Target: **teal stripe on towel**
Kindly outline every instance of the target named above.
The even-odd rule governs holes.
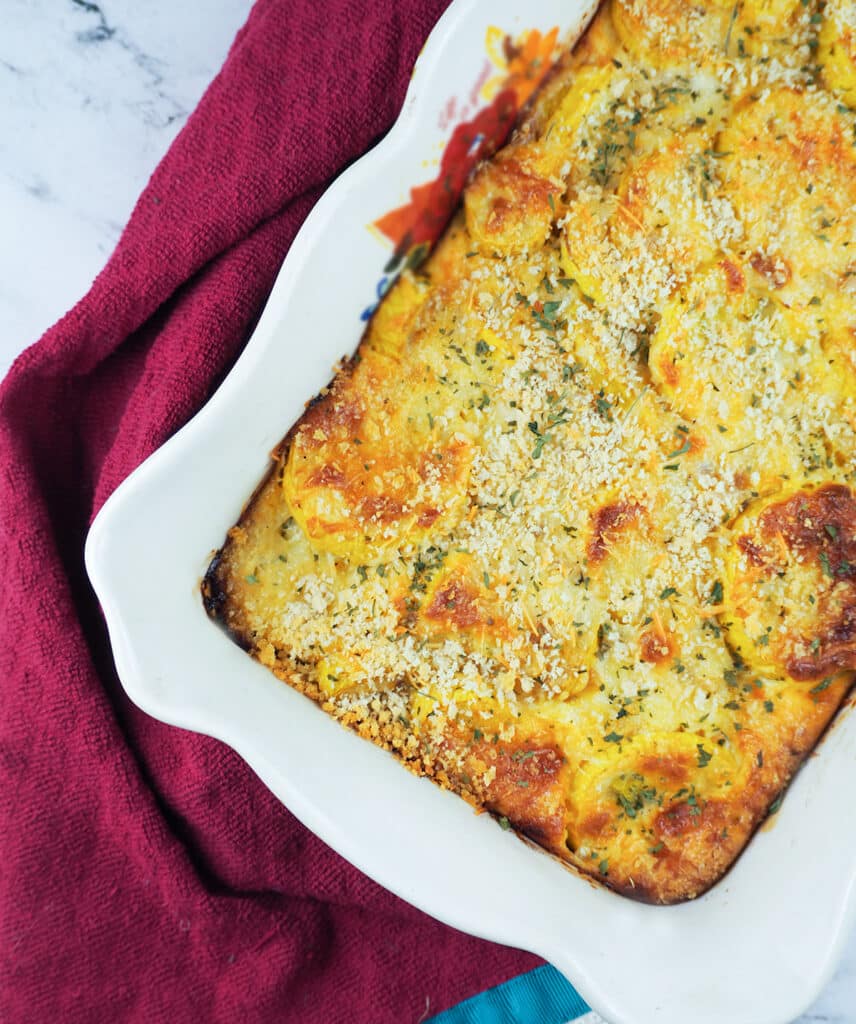
[[[423,1024],[564,1024],[589,1012],[590,1008],[566,979],[553,967],[545,965],[518,976],[494,988],[485,991],[427,1020]]]

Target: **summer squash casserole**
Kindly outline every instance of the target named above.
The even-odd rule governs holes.
[[[722,877],[847,695],[856,665],[856,8],[852,0],[614,0],[603,5],[579,45],[561,58],[505,148],[475,172],[454,219],[426,262],[403,272],[376,312],[358,349],[276,449],[272,468],[212,563],[203,586],[207,610],[256,658],[339,720],[578,869],[639,900],[673,902],[695,897]]]

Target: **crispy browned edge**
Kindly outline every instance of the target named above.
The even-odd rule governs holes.
[[[289,429],[287,433],[270,454],[271,463],[268,469],[243,507],[236,523],[228,532],[223,544],[213,555],[200,586],[206,613],[225,630],[233,641],[247,651],[251,650],[252,642],[248,636],[230,625],[225,616],[224,612],[228,597],[221,573],[228,567],[228,556],[235,542],[235,530],[240,528],[251,517],[260,498],[271,483],[274,476],[280,481],[292,438],[310,409],[323,400],[335,381],[355,365],[356,355],[342,360],[330,383],[306,403],[303,414]],[[369,326],[359,340],[361,345]]]
[[[712,850],[707,873],[692,884],[688,879],[674,879],[655,890],[643,884],[628,885],[598,873],[595,866],[588,872],[541,843],[538,836],[512,823],[512,829],[521,841],[556,860],[566,869],[595,886],[603,886],[639,902],[655,905],[672,905],[700,897],[725,878],[739,860],[755,835],[774,814],[802,764],[816,753],[826,735],[840,719],[842,712],[856,701],[852,688],[833,710],[820,733],[801,746],[787,750],[781,785],[771,792],[764,787],[746,791],[743,807],[751,821],[742,844],[735,853],[724,856],[720,850]],[[270,487],[279,487],[291,443],[307,412],[328,395],[334,383],[350,372],[359,360],[359,350],[371,326],[368,322],[353,356],[342,359],[329,384],[307,402],[304,413],[293,425],[271,453],[271,465],[244,506],[235,525],[229,530],[222,546],[214,554],[201,583],[202,600],[208,616],[224,630],[234,642],[254,657],[254,636],[229,622],[229,597],[227,590],[231,553],[242,528],[253,516],[258,502]],[[501,812],[489,806],[478,791],[452,779],[441,765],[426,754],[417,737],[391,715],[379,699],[367,708],[356,708],[344,715],[335,715],[336,721],[394,755],[411,773],[426,777],[463,798],[477,810],[501,818]],[[268,668],[280,679],[319,705],[321,709],[332,714],[336,710],[312,681],[278,663]],[[525,119],[540,95],[540,89],[519,114],[509,134],[526,131]],[[562,54],[542,84],[541,89],[566,63],[569,53]],[[585,43],[585,33],[576,46]]]
[[[223,545],[213,556],[201,584],[202,602],[209,617],[221,627],[237,645],[254,656],[254,637],[250,632],[237,628],[229,618],[230,605],[227,584],[230,571],[230,556],[244,525],[253,517],[258,502],[269,489],[281,487],[282,475],[293,436],[303,421],[303,415],[290,429],[271,454],[271,465],[244,507],[236,524],[229,531]],[[478,810],[484,809],[482,803],[474,793],[463,791],[456,787],[445,771],[426,755],[417,738],[378,703],[374,707],[354,709],[344,716],[335,715],[338,722],[396,756],[402,764],[418,776],[428,777],[443,787],[457,793]],[[336,710],[312,680],[284,666],[278,660],[275,666],[267,666],[280,679],[329,712]],[[334,380],[306,404],[306,412],[326,397],[333,382],[351,370],[357,361],[356,355],[342,361]]]
[[[656,905],[669,905],[697,898],[725,878],[768,818],[771,806],[776,808],[800,767],[817,749],[826,734],[840,718],[841,710],[853,704],[851,695],[843,699],[822,732],[816,738],[786,752],[780,785],[772,791],[765,787],[749,789],[741,795],[751,823],[741,846],[733,854],[713,846],[703,875],[690,878],[679,872],[675,877],[662,879],[657,889],[638,882],[631,885],[598,873],[596,865],[588,872],[544,845],[539,839],[537,826],[532,830],[510,823],[520,839],[556,860],[565,868],[594,885],[602,885],[635,901]],[[392,754],[413,774],[426,777],[463,798],[478,811],[487,811],[498,819],[502,812],[488,805],[476,786],[468,787],[457,777],[453,779],[433,756],[426,753],[418,738],[400,722],[377,700],[371,706],[354,708],[344,716],[335,715],[338,722]],[[230,605],[227,588],[230,566],[229,558],[243,524],[249,522],[260,498],[270,488],[279,488],[289,444],[298,423],[289,432],[272,454],[272,465],[250,499],[221,549],[214,555],[201,585],[203,599],[207,614],[241,647],[255,656],[253,635],[229,622]],[[329,712],[336,710],[313,681],[277,661],[270,669],[280,679]]]

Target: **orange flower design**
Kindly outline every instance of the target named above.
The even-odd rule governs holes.
[[[558,27],[544,34],[534,28],[515,42],[506,35],[502,45],[505,67],[493,101],[471,119],[461,123],[454,129],[441,158],[439,174],[433,181],[411,188],[409,202],[379,218],[373,225],[394,244],[394,252],[385,270],[391,274],[405,262],[409,265],[418,265],[439,237],[457,205],[468,177],[479,162],[492,156],[505,141],[522,107],[530,100],[549,70],[558,37]]]

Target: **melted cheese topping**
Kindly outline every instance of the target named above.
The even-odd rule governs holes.
[[[508,147],[476,174],[442,243],[418,272],[406,271],[381,305],[354,361],[310,408],[282,446],[278,468],[235,529],[214,570],[220,616],[260,659],[344,720],[590,874],[640,898],[667,901],[696,896],[726,869],[841,701],[856,663],[856,116],[842,97],[851,86],[852,5],[781,0],[732,1],[614,0],[604,8]]]
[[[832,92],[851,104],[856,96],[856,9],[851,0],[826,0],[822,16],[823,20],[818,39],[818,57],[825,83]]]

